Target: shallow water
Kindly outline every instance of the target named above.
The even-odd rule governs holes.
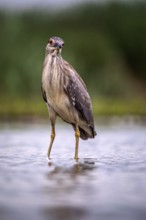
[[[50,127],[45,124],[8,124],[4,123],[0,125],[0,220],[18,220],[22,219],[49,220],[65,219],[86,220],[108,219],[115,220],[146,220],[146,126],[144,125],[118,123],[113,125],[103,126],[95,126],[98,134],[95,139],[86,141],[80,141],[79,154],[80,160],[76,163],[73,158],[74,154],[74,133],[72,129],[69,125],[57,125],[56,131],[57,135],[52,150],[52,158],[49,162],[46,157],[49,138]]]

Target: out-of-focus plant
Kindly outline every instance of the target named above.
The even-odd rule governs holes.
[[[70,62],[74,66],[84,79],[93,97],[128,98],[145,96],[146,90],[145,88],[146,80],[146,3],[109,3],[101,5],[86,5],[78,7],[61,12],[51,13],[47,10],[43,11],[35,11],[19,13],[12,13],[0,12],[0,59],[0,97],[20,97],[24,98],[31,97],[40,97],[40,89],[42,64],[44,57],[44,51],[48,37],[56,35],[62,37],[65,41],[65,46],[62,53],[63,57]]]

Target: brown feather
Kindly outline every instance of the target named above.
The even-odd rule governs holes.
[[[61,57],[61,49],[59,48],[54,50],[47,44],[45,59],[43,67],[42,80],[42,92],[44,100],[48,103],[48,108],[50,108],[65,121],[73,125],[74,129],[77,125],[79,127],[80,133],[82,139],[93,138],[96,134],[94,126],[94,122],[92,112],[92,107],[89,94],[88,95],[87,89],[85,84],[81,78],[70,64]]]

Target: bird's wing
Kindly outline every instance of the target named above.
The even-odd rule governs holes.
[[[66,62],[67,67],[64,75],[65,75],[65,83],[64,87],[67,94],[72,104],[77,110],[80,114],[83,119],[87,122],[88,126],[90,126],[94,129],[94,125],[92,111],[92,107],[89,94],[88,93],[85,85],[82,79],[81,78],[72,67],[71,65]]]

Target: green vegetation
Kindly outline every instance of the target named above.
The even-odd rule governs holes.
[[[95,100],[94,99],[92,103],[93,105],[93,109],[94,115],[98,115],[111,116],[113,115],[122,116],[126,114],[129,115],[139,115],[144,116],[146,112],[146,108],[145,101],[143,100],[133,100],[129,102],[124,100],[123,101],[119,100],[99,99]],[[14,118],[14,119],[24,116],[22,117],[31,116],[48,117],[48,112],[46,107],[45,106],[43,101],[38,99],[39,100],[33,99],[20,99],[16,99],[10,102],[8,100],[6,101],[3,100],[3,104],[1,105],[0,106],[0,116],[3,116],[5,120],[5,118]]]
[[[44,57],[44,50],[49,36],[61,36],[65,41],[65,46],[61,55],[69,61],[80,74],[86,83],[93,101],[93,109],[95,113],[107,115],[114,114],[146,114],[146,36],[146,3],[111,3],[95,5],[90,4],[59,12],[50,13],[49,9],[45,11],[32,11],[20,13],[5,12],[1,11],[0,16],[0,80],[1,84],[0,89],[0,116],[6,116],[27,115],[31,114],[45,116],[47,112],[41,96],[40,88],[42,65]]]

